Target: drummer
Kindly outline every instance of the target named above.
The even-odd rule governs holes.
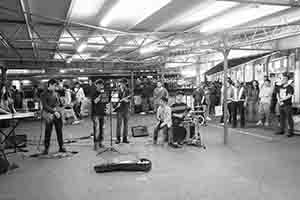
[[[187,105],[187,104],[183,102],[183,98],[184,94],[182,91],[178,91],[176,94],[175,103],[171,106],[172,112],[172,124],[173,130],[172,132],[171,143],[173,146],[180,147],[183,143],[186,137],[186,131],[175,131],[178,130],[185,130],[183,129],[177,129],[175,128],[182,127],[182,122],[183,122],[185,117],[190,109]]]

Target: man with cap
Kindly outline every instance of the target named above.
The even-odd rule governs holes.
[[[128,120],[129,116],[130,92],[126,85],[127,82],[126,79],[122,79],[120,82],[118,91],[119,103],[117,106],[117,108],[115,109],[117,113],[117,124],[116,133],[117,137],[116,144],[119,144],[121,141],[121,131],[122,121],[123,123],[123,131],[122,142],[125,143],[129,143],[127,136],[128,136]]]

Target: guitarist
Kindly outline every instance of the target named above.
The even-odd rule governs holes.
[[[43,107],[43,111],[42,115],[45,121],[45,138],[44,142],[45,148],[43,152],[44,155],[48,154],[50,143],[51,136],[53,125],[55,126],[59,148],[59,152],[66,152],[66,150],[63,146],[63,136],[62,129],[63,125],[62,116],[60,112],[59,113],[59,108],[61,105],[59,97],[56,91],[58,84],[57,80],[51,78],[48,82],[48,87],[46,91],[41,95],[41,99]]]
[[[94,143],[94,147],[96,150],[98,145],[100,149],[101,148],[103,147],[102,141],[103,143],[103,135],[104,131],[103,128],[104,124],[104,120],[106,104],[109,103],[110,99],[109,100],[110,95],[104,88],[104,81],[100,79],[99,79],[95,82],[96,90],[91,96],[92,104],[92,113],[93,127]]]
[[[126,86],[127,81],[124,79],[123,78],[120,82],[118,92],[119,98],[120,100],[119,105],[116,110],[117,114],[117,124],[116,133],[117,137],[116,144],[119,144],[121,141],[121,126],[123,121],[123,143],[129,143],[127,136],[128,136],[128,126],[129,110],[129,106],[130,102],[129,98],[125,98],[128,97],[129,97],[130,93],[129,89]]]

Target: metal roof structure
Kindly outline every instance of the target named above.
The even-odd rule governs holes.
[[[13,66],[17,64],[27,62],[26,66],[40,67],[47,63],[53,62],[76,63],[93,63],[120,62],[139,65],[165,63],[199,63],[199,58],[225,48],[241,50],[256,51],[260,53],[269,52],[277,49],[275,41],[282,38],[291,37],[300,34],[300,27],[298,23],[300,19],[300,3],[296,0],[211,0],[191,0],[187,1],[177,0],[1,0],[0,5],[0,60]]]

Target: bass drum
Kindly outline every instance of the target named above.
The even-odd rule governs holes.
[[[183,143],[186,137],[187,132],[185,128],[180,126],[175,126],[172,128],[173,136],[173,142],[182,143]]]
[[[123,161],[116,163],[111,163],[98,165],[94,166],[94,170],[98,173],[110,172],[117,171],[142,171],[147,172],[151,170],[152,166],[152,164],[150,160],[143,158],[136,161],[136,160]]]

